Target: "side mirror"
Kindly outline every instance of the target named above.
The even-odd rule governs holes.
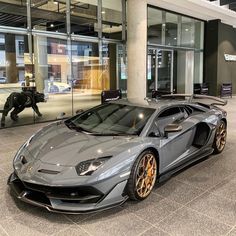
[[[178,132],[182,130],[182,126],[178,124],[168,124],[164,129],[164,136],[167,137],[168,137],[168,133]]]

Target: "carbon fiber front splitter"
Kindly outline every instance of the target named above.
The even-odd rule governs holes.
[[[59,199],[53,199],[47,198],[43,193],[33,191],[30,189],[25,188],[23,184],[16,183],[20,181],[16,174],[12,173],[9,177],[8,184],[13,191],[14,195],[19,199],[24,202],[28,203],[32,205],[44,208],[51,212],[69,214],[84,214],[106,210],[123,204],[128,198],[128,195],[122,196],[122,194],[118,195],[119,192],[124,190],[127,181],[124,181],[118,184],[107,194],[100,201],[96,203],[85,204],[79,203],[72,203],[68,202],[64,203]]]

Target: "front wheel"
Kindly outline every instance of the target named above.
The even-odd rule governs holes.
[[[143,200],[148,197],[148,196],[151,192],[155,184],[157,175],[157,163],[155,154],[152,151],[148,150],[142,153],[137,159],[132,167],[130,176],[128,180],[127,187],[127,192],[130,199],[135,200]]]
[[[226,134],[227,136],[226,123],[222,120],[221,120],[219,125],[216,131],[215,138],[213,143],[214,153],[217,154],[221,153],[223,150],[226,144]]]

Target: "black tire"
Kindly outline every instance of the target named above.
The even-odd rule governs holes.
[[[223,151],[225,147],[227,134],[226,123],[222,120],[221,119],[219,126],[217,128],[213,144],[214,152],[214,154],[218,154],[222,152]]]
[[[150,150],[147,150],[142,153],[139,156],[134,163],[126,186],[127,193],[130,199],[138,201],[143,200],[148,197],[151,192],[153,187],[155,184],[157,176],[158,166],[157,162],[157,158],[154,153]],[[138,185],[139,185],[142,180],[141,186],[144,186],[139,188],[138,189]],[[142,172],[142,164],[144,168],[145,166],[145,171],[143,168],[143,173],[139,173]],[[149,169],[147,165],[151,165]],[[145,162],[148,161],[148,162],[146,166]],[[143,194],[140,192],[145,191]],[[147,184],[147,181],[151,182]],[[145,186],[142,185],[145,184]]]

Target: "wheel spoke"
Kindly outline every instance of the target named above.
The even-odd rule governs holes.
[[[215,142],[216,148],[217,148],[219,152],[223,150],[225,146],[226,142],[226,137],[227,133],[226,128],[224,123],[222,122],[218,128],[216,134]]]
[[[153,154],[147,154],[140,160],[137,172],[136,181],[136,190],[138,195],[143,198],[147,196],[151,191],[155,183],[157,169],[156,166],[156,160]]]

